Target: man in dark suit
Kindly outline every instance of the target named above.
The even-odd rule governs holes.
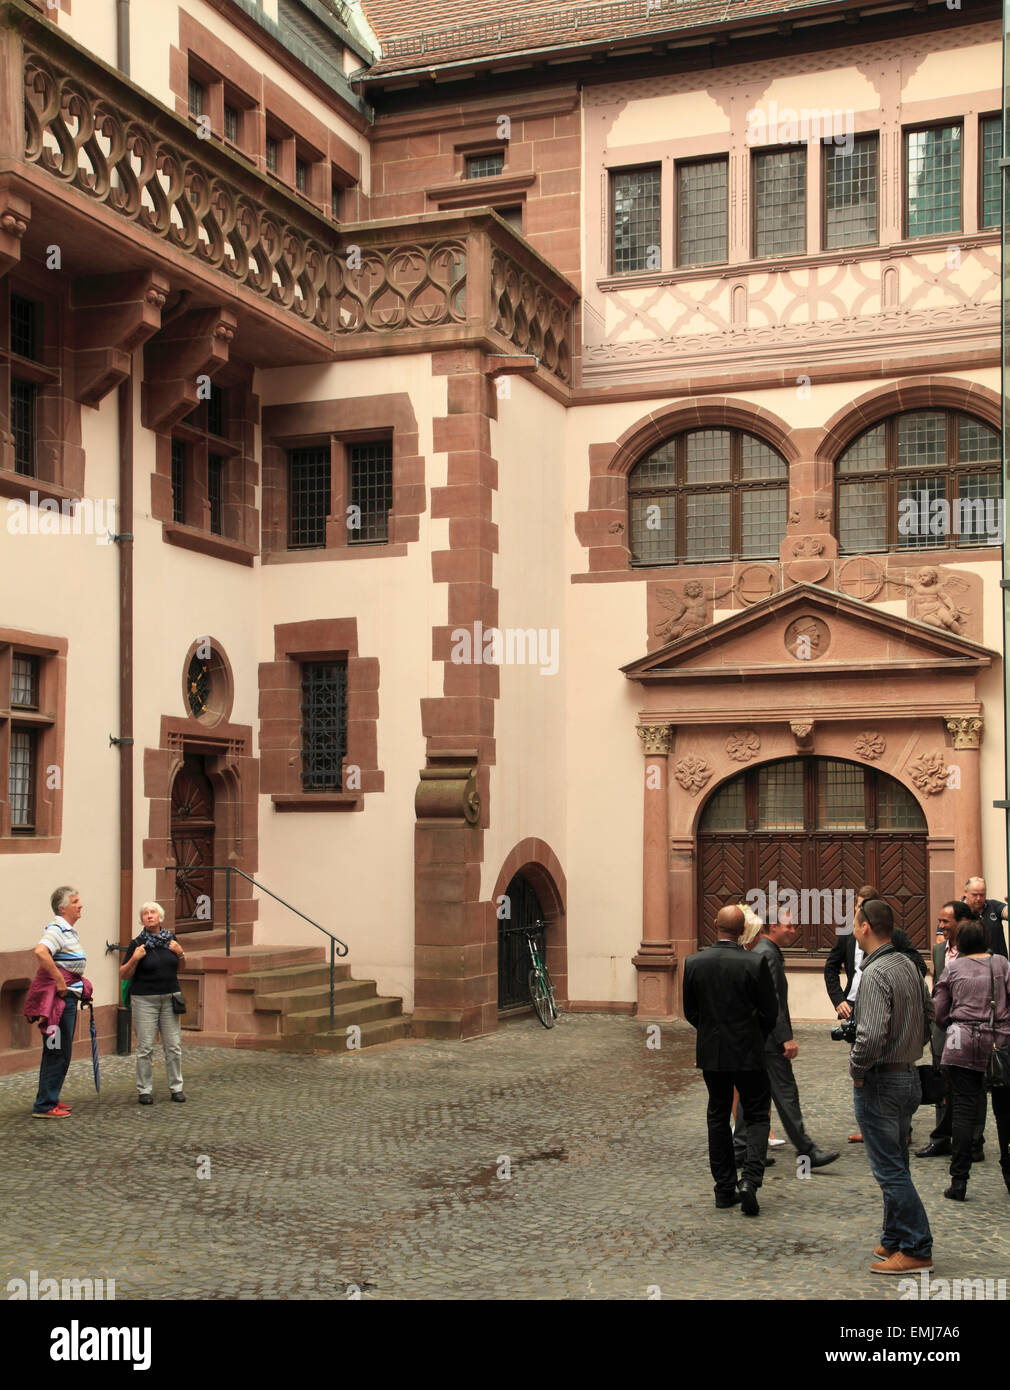
[[[779,1009],[776,1025],[765,1041],[765,1057],[772,1097],[783,1125],[798,1154],[807,1158],[811,1168],[825,1166],[840,1157],[838,1151],[826,1151],[820,1148],[805,1130],[796,1083],[791,1063],[798,1053],[798,1045],[793,1037],[788,1004],[788,988],[783,951],[795,943],[798,928],[792,923],[789,912],[779,913],[779,922],[765,925],[764,932],[753,949],[754,956],[763,955],[768,960],[777,994]],[[733,1139],[737,1160],[742,1163],[746,1151],[747,1135],[747,1122],[739,1117]]]
[[[770,1121],[770,1092],[765,1055],[765,1039],[775,1026],[779,1006],[767,958],[744,950],[739,941],[745,927],[744,913],[736,905],[721,908],[715,920],[717,939],[714,946],[690,956],[685,963],[683,995],[685,1017],[697,1030],[696,1066],[702,1070],[709,1095],[707,1115],[710,1169],[713,1175],[716,1207],[725,1209],[739,1202],[745,1215],[758,1215],[757,1190],[762,1184]],[[738,1191],[730,1118],[734,1086],[740,1094],[739,1107],[748,1127],[747,1154]]]
[[[1007,904],[1000,900],[987,900],[985,880],[980,877],[974,877],[967,880],[962,900],[979,915],[988,934],[988,949],[995,955],[1010,956],[1010,945],[1008,945],[1008,911]]]

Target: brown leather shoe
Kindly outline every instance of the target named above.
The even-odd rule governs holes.
[[[878,1244],[875,1248],[873,1253],[882,1260],[888,1259],[897,1252],[882,1245]]]
[[[919,1259],[898,1250],[881,1262],[871,1264],[870,1271],[877,1274],[888,1275],[902,1275],[920,1270],[933,1268],[933,1258]]]
[[[853,1143],[859,1143],[863,1142],[861,1132],[855,1132],[849,1135],[848,1142]]]

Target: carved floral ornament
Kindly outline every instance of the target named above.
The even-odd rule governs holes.
[[[707,761],[694,755],[687,755],[676,762],[674,773],[676,780],[682,788],[692,795],[696,795],[711,779],[712,771]]]
[[[738,762],[748,762],[755,757],[760,748],[760,738],[755,731],[748,729],[737,729],[730,734],[725,743],[725,750],[730,758]]]
[[[881,757],[886,749],[886,739],[876,731],[866,730],[856,736],[854,743],[854,751],[857,756],[866,760],[875,761]]]
[[[638,726],[636,731],[643,743],[643,751],[646,756],[665,755],[669,754],[674,734],[674,727],[668,724]]]
[[[814,721],[811,719],[790,721],[790,729],[796,739],[801,741],[809,739],[814,726]]]
[[[163,136],[137,110],[128,109],[132,94],[124,85],[118,104],[40,52],[25,45],[24,159],[127,221],[311,325],[338,336],[465,325],[487,293],[485,285],[467,286],[469,236],[403,237],[390,229],[388,243],[377,243],[374,233],[360,233],[361,244],[333,245],[339,233],[315,217],[302,226],[261,203],[253,183],[244,184],[213,157],[200,158],[187,146],[188,132],[181,127],[175,140]],[[571,379],[571,308],[539,277],[492,242],[490,258],[490,326],[566,383]]]
[[[940,750],[920,755],[908,765],[909,776],[919,790],[929,795],[936,795],[943,791],[947,784],[949,771],[944,752]]]

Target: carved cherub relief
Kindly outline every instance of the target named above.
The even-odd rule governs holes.
[[[911,615],[915,619],[944,629],[962,636],[964,621],[970,617],[970,610],[960,605],[957,598],[968,592],[970,586],[965,580],[955,575],[941,575],[937,568],[925,565],[907,579],[892,571],[888,576],[891,582],[905,589],[908,595]]]

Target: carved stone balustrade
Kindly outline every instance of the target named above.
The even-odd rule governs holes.
[[[102,245],[102,270],[157,269],[190,294],[194,308],[229,302],[238,319],[237,352],[264,364],[482,344],[490,354],[528,354],[537,358],[541,385],[562,393],[571,384],[573,287],[491,211],[448,212],[376,223],[337,225],[214,139],[198,139],[195,127],[37,17],[23,0],[0,0],[0,105],[0,191],[27,200],[33,212],[21,254],[54,239],[67,243],[62,264],[76,274],[95,273],[95,247]],[[13,73],[23,68],[23,111]],[[264,314],[279,333],[264,334]]]

